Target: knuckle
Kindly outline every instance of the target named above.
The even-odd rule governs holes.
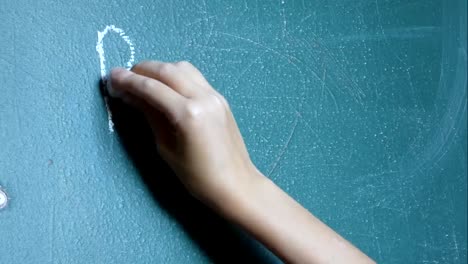
[[[219,95],[218,98],[221,102],[221,103],[225,108],[229,109],[229,103],[225,97],[221,95]]]
[[[200,118],[203,112],[203,107],[200,105],[194,102],[190,102],[185,105],[185,115],[187,119],[191,120],[195,120]]]
[[[173,64],[167,63],[163,63],[165,64],[160,65],[158,70],[160,75],[169,75],[173,73],[175,69],[175,66]]]
[[[193,66],[190,62],[186,61],[180,61],[174,64],[177,65],[175,66],[182,68],[192,68]]]
[[[224,97],[215,93],[210,93],[202,99],[198,101],[194,101],[188,102],[184,105],[183,110],[183,122],[187,128],[194,129],[198,129],[213,122],[225,122],[229,109],[227,101]]]
[[[228,109],[229,107],[229,105],[226,99],[221,95],[216,93],[213,93],[209,95],[209,102],[211,102],[212,106],[216,108],[216,110]]]
[[[142,86],[141,84],[142,89],[147,91],[153,89],[154,86],[154,82],[149,78],[144,78],[142,81]]]
[[[198,130],[202,125],[204,123],[203,120],[206,116],[206,112],[204,110],[202,106],[196,103],[189,103],[185,105],[184,110],[183,119],[182,123],[183,123],[185,128],[191,131],[196,130]]]

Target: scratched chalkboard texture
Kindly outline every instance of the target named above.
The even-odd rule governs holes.
[[[280,0],[230,1],[118,0],[90,1],[1,0],[0,8],[0,185],[9,198],[7,206],[0,210],[0,263],[278,263],[278,259],[240,230],[231,226],[187,195],[172,174],[156,156],[148,138],[147,128],[138,114],[116,102],[109,102],[114,114],[115,133],[109,131],[106,109],[99,88],[100,58],[96,48],[99,33],[112,24],[124,32],[109,31],[103,38],[104,67],[125,66],[132,52],[124,36],[133,43],[135,60],[154,59],[166,61],[189,60],[199,67],[209,80],[230,102],[254,161],[261,170],[311,211],[380,263],[467,263],[467,113],[466,0],[420,0]]]

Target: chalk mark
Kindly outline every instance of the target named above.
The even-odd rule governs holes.
[[[128,45],[130,50],[130,57],[125,66],[128,70],[133,66],[135,51],[133,43],[129,37],[128,37],[123,29],[115,27],[114,25],[109,25],[104,28],[103,32],[102,30],[97,32],[98,36],[98,40],[96,46],[96,50],[98,53],[100,61],[100,68],[101,78],[104,84],[107,80],[107,76],[105,62],[105,54],[103,46],[103,40],[107,33],[112,32],[119,34],[122,38]],[[104,100],[107,113],[108,117],[108,127],[110,132],[113,133],[114,131],[114,124],[112,120],[112,114],[108,102],[108,96],[104,96]]]

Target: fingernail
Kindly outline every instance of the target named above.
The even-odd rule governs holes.
[[[106,87],[108,92],[111,97],[120,97],[122,96],[124,92],[120,90],[114,88],[112,84],[113,82],[123,69],[117,68],[113,69],[112,69],[106,78]]]

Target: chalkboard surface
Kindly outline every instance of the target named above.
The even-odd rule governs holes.
[[[114,126],[108,123],[108,113],[99,89],[100,74],[115,66],[127,66],[144,58],[167,61],[189,60],[199,67],[213,85],[229,100],[254,161],[261,170],[307,208],[380,263],[466,263],[467,241],[467,112],[466,1],[421,0],[407,1],[378,0],[344,1],[339,0],[219,1],[145,1],[89,1],[1,0],[0,6],[0,186],[9,199],[0,213],[0,263],[275,263],[279,261],[263,247],[189,197],[155,154],[147,137],[147,129],[138,114],[116,102],[110,102]]]

